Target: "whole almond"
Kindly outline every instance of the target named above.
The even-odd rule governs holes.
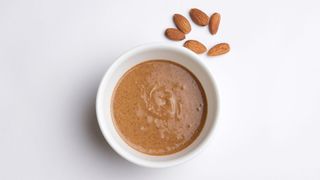
[[[168,28],[167,30],[166,28],[165,35],[166,37],[171,40],[178,41],[185,39],[185,34],[180,31],[180,30],[173,28]]]
[[[215,13],[210,17],[209,26],[209,30],[212,35],[216,34],[218,30],[220,22],[221,17],[219,13]]]
[[[209,17],[202,11],[196,8],[192,8],[189,13],[191,18],[195,24],[199,25],[200,26],[204,26],[208,25],[209,21]]]
[[[212,47],[208,52],[208,56],[216,56],[224,54],[230,51],[230,47],[228,43],[222,43],[218,44]]]
[[[174,22],[177,28],[181,31],[186,34],[190,32],[191,30],[191,26],[188,20],[183,16],[179,14],[174,14],[173,19]]]
[[[207,49],[203,44],[198,41],[194,40],[189,40],[185,42],[183,46],[198,54],[200,54],[204,53]]]

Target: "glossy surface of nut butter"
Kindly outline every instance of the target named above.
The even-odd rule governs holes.
[[[170,61],[162,60],[150,60],[137,65],[132,68],[122,76],[113,92],[112,110],[113,120],[119,134],[129,145],[140,152],[152,155],[163,155],[172,154],[185,148],[193,142],[199,135],[205,123],[207,108],[207,103],[204,91],[198,79],[188,70],[182,66]]]

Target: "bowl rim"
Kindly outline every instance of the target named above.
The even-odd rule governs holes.
[[[181,47],[164,43],[149,43],[137,46],[127,51],[117,58],[109,67],[103,76],[102,80],[100,82],[96,98],[96,111],[97,119],[99,126],[104,138],[114,151],[119,155],[125,159],[133,163],[144,167],[157,168],[161,168],[174,166],[180,164],[189,160],[193,158],[201,152],[208,144],[209,140],[213,140],[212,135],[215,128],[216,130],[218,115],[219,117],[219,94],[217,90],[218,89],[214,79],[210,71],[204,63],[200,57],[200,56],[183,47]],[[125,61],[131,56],[135,54],[143,51],[147,51],[156,48],[169,48],[172,50],[177,51],[184,54],[188,56],[201,66],[202,69],[206,71],[205,73],[208,77],[212,84],[215,91],[216,105],[216,111],[213,122],[207,134],[202,141],[192,152],[188,153],[181,157],[177,159],[168,161],[155,162],[141,159],[142,158],[132,156],[126,152],[127,150],[116,144],[119,143],[107,133],[103,127],[102,123],[105,119],[102,113],[101,106],[103,93],[103,88],[109,76],[111,76],[115,69]]]

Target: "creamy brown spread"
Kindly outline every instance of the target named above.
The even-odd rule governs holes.
[[[165,155],[177,152],[185,148],[193,142],[198,136],[204,125],[207,111],[207,103],[204,91],[198,79],[188,70],[182,66],[173,62],[164,60],[150,60],[137,65],[127,71],[119,81],[113,93],[112,110],[113,120],[119,134],[129,145],[140,152],[152,155]]]

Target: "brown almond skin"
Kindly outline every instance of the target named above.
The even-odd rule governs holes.
[[[201,43],[201,42],[194,40],[189,40],[185,42],[183,46],[198,54],[201,54],[207,51],[207,50],[206,46]]]
[[[192,19],[194,23],[200,26],[204,26],[208,25],[209,21],[209,19],[208,15],[207,15],[202,11],[196,8],[192,8],[189,13],[191,18]]]
[[[188,34],[191,30],[191,26],[188,20],[183,16],[179,14],[174,14],[173,19],[174,22],[177,28],[182,32],[186,34]]]
[[[215,35],[217,33],[219,26],[221,17],[219,13],[215,13],[210,17],[209,26],[209,30],[212,35]]]
[[[185,39],[185,34],[179,30],[175,28],[168,28],[167,30],[166,28],[165,35],[166,37],[171,40],[178,41]]]
[[[230,47],[228,43],[221,43],[219,44],[218,44],[212,47],[208,52],[208,56],[216,56],[224,54],[229,52],[230,51]]]

